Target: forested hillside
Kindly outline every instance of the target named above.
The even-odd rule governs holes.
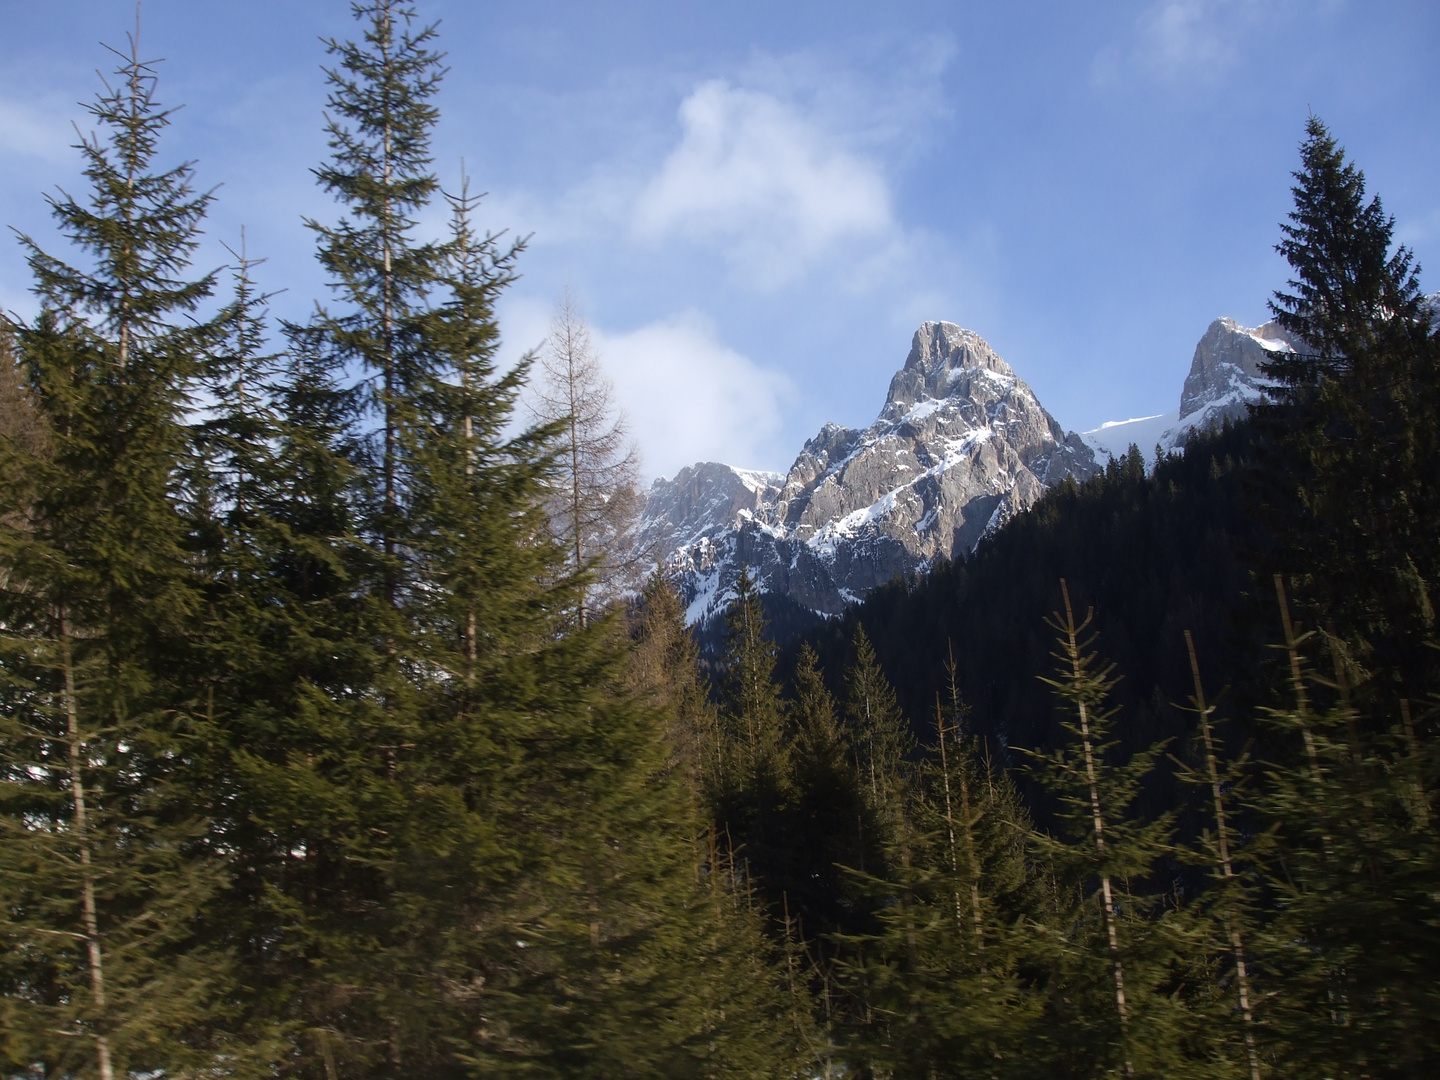
[[[97,135],[81,140],[85,187],[50,202],[64,246],[22,237],[39,311],[0,326],[0,1075],[10,1078],[788,1077],[1431,1077],[1440,1058],[1439,687],[1433,590],[1440,570],[1440,336],[1393,224],[1321,121],[1310,119],[1280,245],[1294,278],[1272,303],[1278,321],[1309,350],[1274,357],[1269,402],[1148,469],[1138,450],[1085,484],[1063,484],[965,561],[890,587],[781,656],[756,583],[742,573],[717,662],[703,667],[673,589],[658,575],[632,593],[608,500],[632,481],[617,427],[553,408],[527,426],[516,410],[532,364],[501,368],[496,304],[522,268],[525,246],[488,229],[466,178],[443,190],[430,158],[442,64],[434,29],[398,0],[356,5],[357,39],[328,42],[328,157],[314,173],[337,210],[307,224],[332,292],[304,323],[272,320],[256,259],[208,275],[190,266],[213,198],[170,147],[156,68],[132,45],[90,108]],[[552,361],[573,392],[583,368],[580,346]]]
[[[1183,700],[1191,678],[1183,632],[1189,629],[1215,680],[1252,688],[1278,624],[1273,586],[1257,597],[1251,565],[1266,537],[1249,509],[1256,465],[1253,428],[1245,423],[1191,439],[1185,451],[1148,466],[1137,449],[1086,484],[1065,483],[990,539],[967,561],[941,564],[920,579],[894,582],[875,591],[842,618],[805,634],[837,687],[857,628],[863,627],[918,734],[928,738],[935,697],[946,689],[946,668],[952,656],[978,733],[1011,765],[1019,760],[1006,748],[1036,748],[1055,734],[1053,692],[1040,679],[1054,672],[1054,639],[1043,620],[1060,604],[1060,581],[1067,580],[1075,604],[1093,608],[1106,655],[1124,675],[1113,696],[1127,717],[1121,736],[1128,751],[1189,729],[1170,703]]]

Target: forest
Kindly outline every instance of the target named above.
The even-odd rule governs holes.
[[[49,199],[65,250],[21,236],[39,313],[0,320],[0,1075],[9,1078],[758,1077],[791,1078],[1431,1078],[1440,1062],[1440,632],[1440,326],[1383,205],[1320,119],[1308,119],[1278,249],[1293,273],[1270,306],[1305,352],[1273,354],[1268,400],[1168,457],[1132,451],[1084,484],[1066,480],[963,559],[880,588],[842,617],[779,635],[756,585],[742,576],[716,660],[703,659],[673,589],[623,546],[635,469],[588,368],[584,323],[563,306],[550,352],[502,368],[496,302],[522,268],[525,243],[481,227],[479,197],[442,188],[430,155],[443,67],[436,30],[401,0],[356,4],[357,39],[328,42],[328,159],[314,171],[337,216],[306,222],[332,290],[304,323],[272,318],[260,263],[245,252],[211,275],[191,266],[212,197],[170,153],[157,69],[132,46],[89,109],[97,134],[80,139],[85,190]],[[449,232],[429,239],[420,221],[444,210]],[[538,413],[521,403],[532,381],[546,386]]]

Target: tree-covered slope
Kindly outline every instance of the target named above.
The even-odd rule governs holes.
[[[1084,484],[1065,483],[1006,525],[968,561],[939,565],[923,578],[892,581],[839,619],[806,633],[832,679],[839,679],[856,622],[865,627],[911,721],[928,730],[951,650],[979,732],[989,737],[996,753],[1044,745],[1054,731],[1054,693],[1040,680],[1054,671],[1053,638],[1044,621],[1060,604],[1060,579],[1067,579],[1078,609],[1094,608],[1101,654],[1124,675],[1114,697],[1126,717],[1119,734],[1126,749],[1146,745],[1185,727],[1169,703],[1184,700],[1190,676],[1183,632],[1190,629],[1211,683],[1247,684],[1263,651],[1255,646],[1277,636],[1263,621],[1274,610],[1273,595],[1256,591],[1246,559],[1262,541],[1248,494],[1253,442],[1251,427],[1242,423],[1192,440],[1183,453],[1163,458],[1148,475],[1138,451]]]

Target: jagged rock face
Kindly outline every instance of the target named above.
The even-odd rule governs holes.
[[[749,566],[765,590],[780,593],[817,612],[834,613],[875,586],[928,565],[934,558],[967,556],[983,536],[1035,502],[1048,486],[1068,475],[1084,478],[1096,468],[1093,454],[1077,436],[1067,436],[1008,365],[978,335],[949,323],[931,322],[917,330],[905,365],[893,378],[878,420],[862,431],[829,424],[807,442],[784,479],[707,464],[686,469],[672,481],[656,481],[649,496],[641,534],[663,555],[688,604],[691,622],[704,618],[724,600],[741,566]]]
[[[1212,322],[1198,344],[1181,395],[1179,414],[1182,420],[1204,413],[1207,423],[1215,423],[1245,415],[1247,403],[1259,399],[1267,382],[1261,367],[1273,353],[1295,351],[1286,331],[1273,321],[1256,328],[1245,328],[1228,318],[1218,318]]]
[[[718,531],[757,514],[766,515],[786,477],[777,473],[744,470],[713,462],[704,462],[684,467],[673,480],[656,480],[643,509],[639,532],[662,561],[676,551],[692,546]]]
[[[1108,424],[1080,436],[1102,462],[1123,455],[1133,442],[1148,457],[1153,446],[1167,452],[1181,449],[1192,432],[1205,430],[1247,415],[1248,406],[1262,399],[1268,382],[1261,367],[1275,353],[1295,351],[1287,333],[1272,321],[1256,328],[1247,328],[1228,318],[1217,318],[1210,324],[1196,347],[1177,410],[1136,420]]]

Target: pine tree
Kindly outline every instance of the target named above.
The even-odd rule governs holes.
[[[1364,383],[1364,367],[1392,322],[1419,318],[1421,294],[1413,254],[1403,246],[1391,250],[1395,219],[1385,214],[1378,196],[1366,203],[1365,175],[1348,161],[1322,120],[1312,115],[1308,121],[1293,193],[1295,204],[1276,249],[1298,274],[1287,285],[1294,292],[1277,292],[1270,306],[1279,324],[1314,350],[1309,354],[1280,354],[1273,358],[1268,372],[1288,389],[1347,374]]]
[[[726,613],[726,647],[723,660],[726,676],[721,714],[721,786],[710,796],[721,825],[729,830],[729,842],[737,847],[743,861],[763,873],[763,868],[772,864],[773,846],[779,839],[779,819],[786,794],[785,783],[787,774],[784,705],[775,678],[776,650],[768,635],[758,591],[746,568],[742,570],[736,585],[736,595]]]
[[[825,936],[841,932],[856,932],[870,927],[868,905],[844,867],[875,870],[882,864],[874,812],[854,765],[846,731],[837,718],[837,706],[824,683],[814,652],[804,645],[795,669],[795,699],[791,707],[792,728],[787,747],[788,780],[783,825],[783,854],[778,861],[775,885],[785,894],[789,912],[797,921],[797,932],[818,951],[826,947]]]
[[[873,1023],[862,1029],[859,1050],[873,1071],[898,1077],[1033,1076],[1037,1061],[1033,1051],[1039,1002],[1020,966],[1026,922],[1038,915],[1036,882],[1027,865],[1028,817],[1011,782],[978,756],[952,665],[950,702],[936,702],[936,743],[925,752],[906,802],[907,854],[889,858],[890,880],[885,890],[896,900],[880,912],[881,932],[869,943],[857,972]]]
[[[688,799],[697,820],[709,828],[705,810],[707,797],[721,782],[721,748],[718,710],[710,699],[709,688],[699,675],[699,650],[694,637],[684,623],[681,601],[666,577],[659,570],[648,579],[633,608],[631,634],[636,644],[630,661],[630,685],[638,700],[653,708],[673,710],[674,723],[667,736],[673,767],[684,776]]]
[[[895,808],[899,790],[904,781],[904,764],[914,745],[914,739],[896,701],[894,692],[880,667],[873,648],[862,626],[857,623],[853,642],[854,658],[845,675],[846,689],[845,714],[851,730],[857,771],[873,805],[883,816]]]
[[[1266,1033],[1259,1028],[1258,1007],[1262,999],[1255,980],[1255,946],[1261,919],[1261,889],[1254,863],[1262,854],[1268,837],[1246,837],[1241,801],[1249,773],[1247,757],[1223,762],[1221,741],[1214,718],[1217,707],[1207,701],[1192,635],[1184,632],[1194,689],[1185,710],[1195,716],[1198,730],[1197,748],[1203,767],[1177,761],[1179,778],[1207,795],[1208,824],[1202,828],[1199,845],[1188,857],[1204,869],[1209,880],[1203,892],[1181,914],[1193,921],[1192,938],[1196,943],[1193,1008],[1208,1016],[1201,1053],[1212,1061],[1215,1074],[1261,1080],[1261,1049]]]
[[[204,360],[220,335],[219,323],[197,315],[213,288],[213,276],[184,276],[211,196],[194,192],[190,163],[157,170],[159,139],[171,115],[156,102],[154,66],[140,58],[138,35],[90,112],[105,134],[81,138],[88,200],[62,194],[49,201],[63,233],[88,257],[88,267],[74,266],[23,237],[42,310],[33,322],[13,324],[35,438],[7,439],[0,452],[0,555],[4,635],[3,812],[0,816],[6,995],[23,1061],[61,1072],[78,1069],[103,1077],[149,1070],[264,1069],[273,1048],[261,1032],[226,1014],[234,987],[230,959],[200,937],[201,914],[226,880],[226,861],[187,798],[183,778],[200,749],[196,689],[178,674],[196,636],[202,581],[191,565],[181,483],[190,448],[183,419]]]
[[[416,378],[424,375],[428,361],[418,349],[424,339],[415,321],[428,313],[427,293],[439,283],[445,253],[438,244],[416,240],[417,216],[438,194],[438,180],[431,170],[430,136],[439,116],[431,101],[444,75],[441,56],[429,47],[438,34],[434,25],[414,29],[416,9],[402,0],[352,4],[352,14],[366,26],[362,43],[329,39],[326,44],[337,65],[326,70],[331,91],[327,128],[333,157],[315,172],[322,187],[348,208],[348,216],[332,226],[307,219],[320,244],[319,258],[336,292],[350,310],[334,315],[322,309],[316,322],[339,362],[356,363],[375,378],[363,385],[362,404],[378,422],[369,456],[370,529],[385,561],[380,589],[386,603],[395,604],[403,585],[403,510],[407,480],[399,444],[402,409]]]

